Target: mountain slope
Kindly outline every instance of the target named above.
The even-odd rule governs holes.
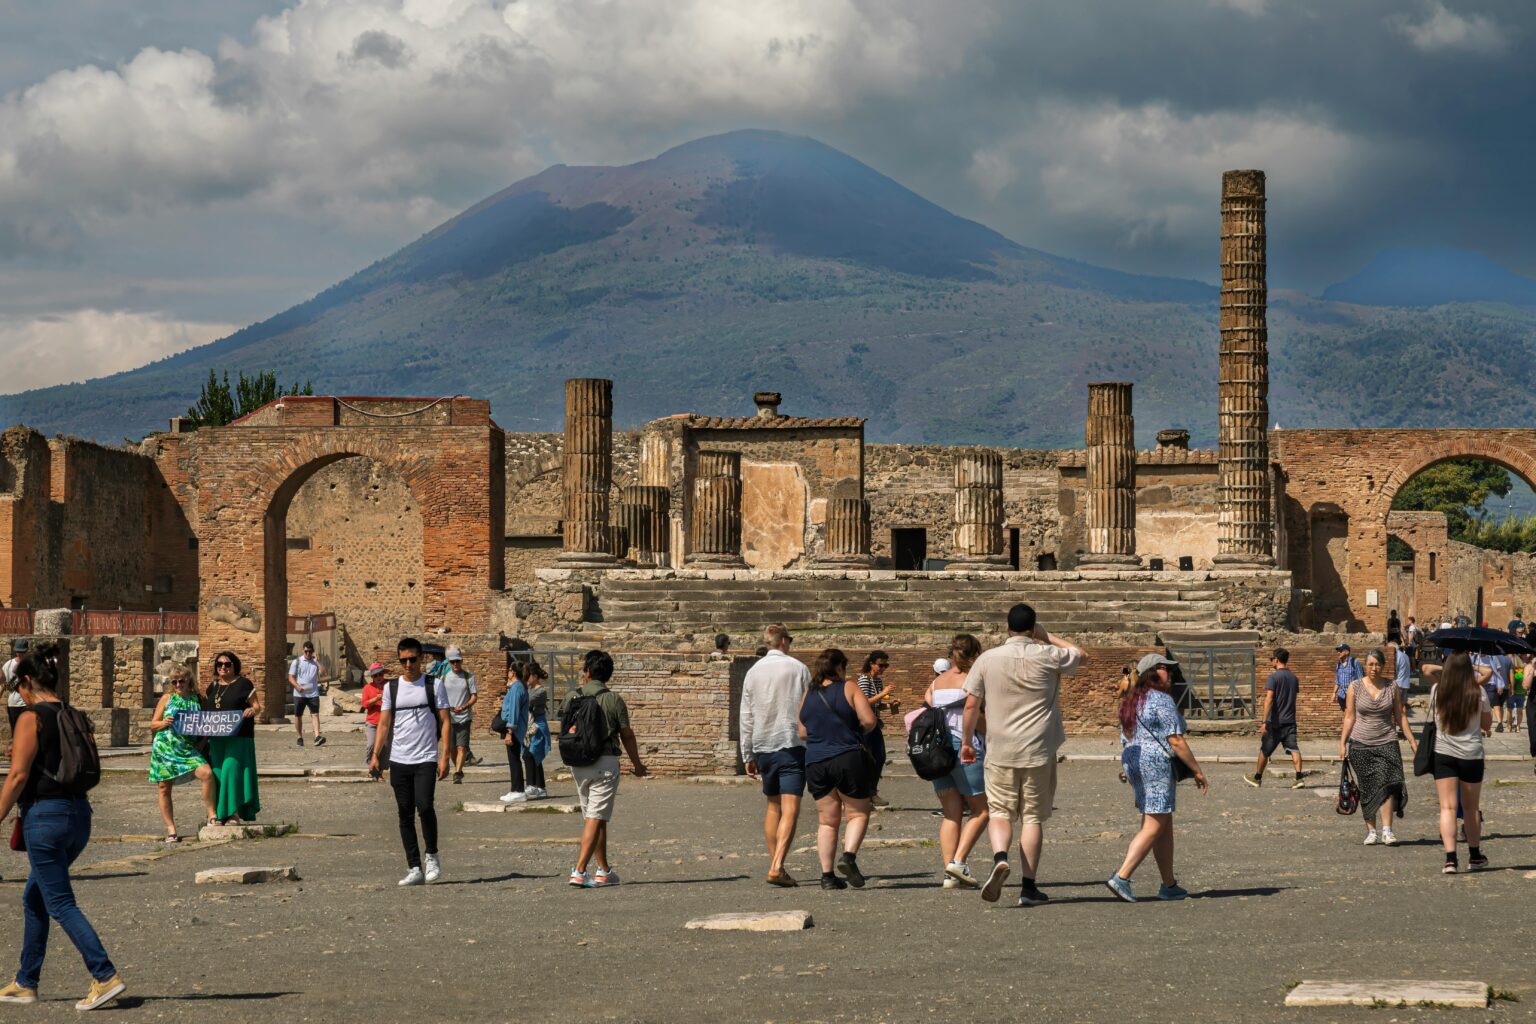
[[[699,140],[630,167],[553,167],[488,198],[411,244],[301,305],[217,342],[115,377],[0,398],[0,420],[112,440],[158,428],[190,404],[209,368],[279,369],[328,393],[466,393],[491,399],[496,420],[509,430],[559,430],[564,377],[601,375],[616,378],[616,419],[622,427],[678,411],[747,412],[753,390],[784,391],[786,413],[867,415],[871,440],[1057,445],[1081,444],[1087,380],[1134,380],[1140,440],[1165,426],[1186,426],[1200,444],[1214,441],[1217,337],[1215,289],[1199,282],[1124,274],[1032,250],[936,206],[860,162],[810,139],[750,130]],[[1536,344],[1536,318],[1507,308],[1374,309],[1275,293],[1272,310],[1273,414],[1284,425],[1492,423],[1536,414],[1524,353]],[[1508,400],[1486,405],[1470,397],[1498,383]],[[1382,380],[1416,381],[1416,388],[1383,388]]]
[[[1326,289],[1321,296],[1326,300],[1376,306],[1425,307],[1455,303],[1495,302],[1523,306],[1536,306],[1536,280],[1513,273],[1480,253],[1448,248],[1396,249],[1380,253],[1357,274]]]

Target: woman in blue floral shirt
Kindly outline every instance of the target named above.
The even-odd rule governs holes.
[[[1137,663],[1138,681],[1123,698],[1119,715],[1122,728],[1122,768],[1134,791],[1137,808],[1143,813],[1142,827],[1132,840],[1120,870],[1106,881],[1107,886],[1121,901],[1136,902],[1129,878],[1150,851],[1153,855],[1162,878],[1158,898],[1166,900],[1184,899],[1189,893],[1178,885],[1173,870],[1174,835],[1173,824],[1176,796],[1173,758],[1179,758],[1193,773],[1193,778],[1201,792],[1207,791],[1207,781],[1184,737],[1186,725],[1169,691],[1170,683],[1169,668],[1178,664],[1158,654],[1148,654]]]

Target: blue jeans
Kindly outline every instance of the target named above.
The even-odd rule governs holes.
[[[97,981],[107,981],[117,973],[96,932],[77,905],[69,877],[69,868],[89,843],[92,810],[87,799],[40,799],[26,809],[23,830],[31,871],[23,892],[24,936],[16,984],[37,989],[46,952],[50,918],[57,921],[79,951],[91,976]]]

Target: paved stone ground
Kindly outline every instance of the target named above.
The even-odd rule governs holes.
[[[1331,772],[1310,789],[1243,786],[1237,764],[1213,767],[1211,795],[1180,791],[1179,878],[1197,897],[1179,904],[1120,905],[1102,887],[1138,822],[1129,793],[1106,762],[1066,763],[1041,878],[1054,903],[1033,909],[983,905],[976,892],[938,888],[938,850],[927,844],[937,833],[930,786],[909,775],[886,781],[893,809],[878,814],[862,864],[873,880],[864,891],[776,890],[762,883],[761,800],[753,786],[624,779],[611,850],[625,883],[608,891],[573,891],[564,884],[581,821],[573,815],[452,813],[455,802],[491,800],[505,788],[504,775],[483,775],[439,788],[445,879],[435,886],[397,890],[403,866],[389,790],[382,784],[273,780],[263,784],[268,819],[298,821],[299,835],[218,846],[172,848],[118,837],[159,833],[151,785],[116,774],[96,792],[96,839],[77,866],[80,897],[132,987],[115,1019],[169,1021],[623,1021],[1111,1021],[1529,1020],[1536,989],[1530,967],[1532,886],[1536,886],[1536,780],[1527,761],[1494,763],[1487,798],[1491,872],[1442,878],[1430,786],[1416,779],[1399,849],[1362,848],[1360,823],[1333,814]],[[1383,978],[1482,979],[1523,999],[1484,1010],[1283,1009],[1287,986],[1303,979]],[[73,950],[55,929],[40,1006],[5,1013],[4,1020],[71,1020],[86,978]],[[816,927],[801,933],[687,932],[686,922],[712,913],[809,909]],[[303,881],[227,888],[194,885],[198,869],[249,864],[295,865]],[[362,737],[339,734],[321,752],[263,741],[274,762],[352,761]],[[24,866],[19,854],[0,852],[0,905],[15,907]],[[19,914],[8,910],[0,927],[0,961],[13,962],[20,939]],[[815,881],[814,856],[801,852],[790,863],[799,878]],[[195,795],[181,789],[183,832],[195,822]],[[1074,740],[1081,753],[1106,753],[1113,740]],[[797,848],[813,843],[813,814],[805,813]],[[570,782],[553,783],[555,800],[572,799]],[[1156,888],[1150,863],[1137,883]],[[1237,755],[1252,742],[1222,740]],[[1195,741],[1209,759],[1219,743]]]

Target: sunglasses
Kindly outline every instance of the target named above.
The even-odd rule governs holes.
[[[224,661],[219,661],[215,662],[215,668],[233,668],[234,664],[231,662],[226,660]]]
[[[420,661],[420,657],[407,657],[401,656],[399,660],[401,664],[414,664]]]

